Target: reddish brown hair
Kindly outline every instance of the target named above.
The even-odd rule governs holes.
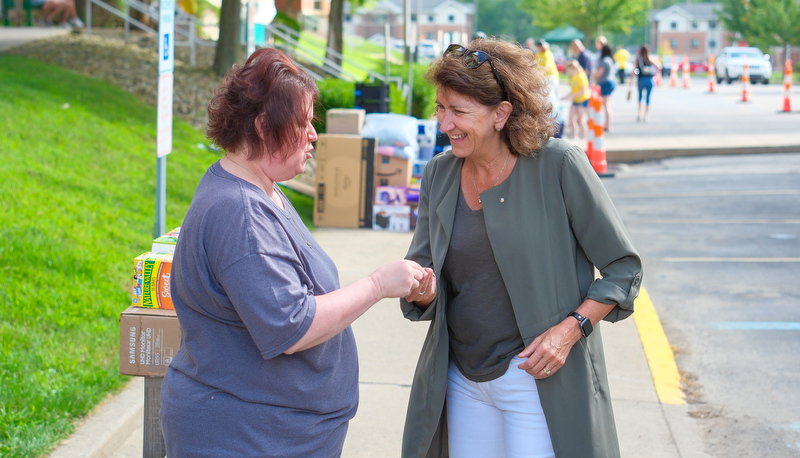
[[[246,146],[249,160],[256,159],[267,153],[283,159],[307,134],[307,127],[310,120],[308,112],[319,95],[319,91],[313,79],[284,54],[274,48],[264,48],[253,53],[243,66],[235,66],[227,72],[208,106],[208,125],[206,131],[207,137],[224,150],[231,152]],[[256,128],[256,122],[260,124],[261,136]]]

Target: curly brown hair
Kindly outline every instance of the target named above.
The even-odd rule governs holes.
[[[206,131],[207,138],[229,153],[246,146],[249,160],[256,159],[268,153],[276,157],[282,157],[290,153],[306,136],[309,119],[307,108],[311,107],[320,94],[315,81],[282,52],[272,48],[264,48],[253,53],[243,65],[234,67],[226,73],[220,86],[216,88],[214,95],[208,106],[208,125]],[[255,123],[259,122],[260,136]]]
[[[534,53],[522,46],[493,38],[481,38],[471,41],[465,48],[482,51],[490,56],[506,89],[508,100],[513,105],[513,110],[501,134],[512,153],[527,156],[534,156],[547,140],[554,135],[556,128],[554,117],[554,108],[547,98],[549,91],[547,78]],[[425,77],[439,88],[446,88],[466,96],[487,107],[495,107],[505,100],[506,96],[497,81],[488,62],[475,69],[466,68],[461,57],[443,56],[431,63]]]

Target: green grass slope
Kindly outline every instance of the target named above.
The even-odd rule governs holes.
[[[0,55],[0,296],[0,457],[29,457],[46,455],[56,443],[74,430],[76,421],[112,392],[118,391],[130,378],[118,375],[119,315],[129,304],[133,259],[150,248],[155,220],[155,151],[156,109],[142,104],[135,97],[109,84],[24,57]],[[167,158],[167,230],[180,224],[203,172],[221,155],[200,146],[209,144],[202,132],[175,120],[173,151]],[[308,197],[291,194],[297,208],[308,220],[312,203]]]

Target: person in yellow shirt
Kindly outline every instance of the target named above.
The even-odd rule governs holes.
[[[558,121],[559,125],[559,129],[555,136],[556,138],[560,138],[563,132],[563,123],[561,122],[559,96],[558,94],[559,82],[559,73],[555,61],[554,56],[547,41],[543,39],[539,39],[536,43],[536,52],[537,60],[544,71],[546,75],[550,92],[548,99],[552,104],[554,112],[554,116]]]
[[[620,85],[624,84],[625,78],[625,70],[627,65],[630,58],[630,53],[621,45],[617,45],[613,58],[617,66],[617,75]]]
[[[586,135],[587,126],[586,115],[588,104],[590,97],[590,89],[587,75],[580,65],[576,60],[569,60],[565,66],[565,71],[569,76],[570,94],[563,97],[563,100],[572,100],[572,105],[570,109],[570,124],[572,131],[572,136],[575,140],[578,133],[577,138],[584,139]]]
[[[558,71],[553,54],[547,41],[543,39],[541,39],[536,42],[536,55],[539,62],[548,77],[558,79]]]

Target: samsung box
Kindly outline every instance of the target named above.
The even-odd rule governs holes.
[[[131,306],[120,314],[120,373],[125,375],[163,377],[166,373],[167,368],[178,350],[180,343],[181,332],[177,316],[174,310],[152,309]]]
[[[375,158],[375,186],[389,186],[406,187],[411,184],[412,170],[412,160],[394,156],[378,154]]]
[[[317,161],[316,176],[317,180],[314,205],[314,224],[318,226],[359,228],[372,226],[372,206],[374,191],[374,164],[377,141],[373,138],[363,138],[357,135],[337,134],[320,134],[316,144],[315,156]]]
[[[326,131],[330,134],[347,134],[360,135],[364,124],[366,111],[363,109],[332,108],[326,112]]]

